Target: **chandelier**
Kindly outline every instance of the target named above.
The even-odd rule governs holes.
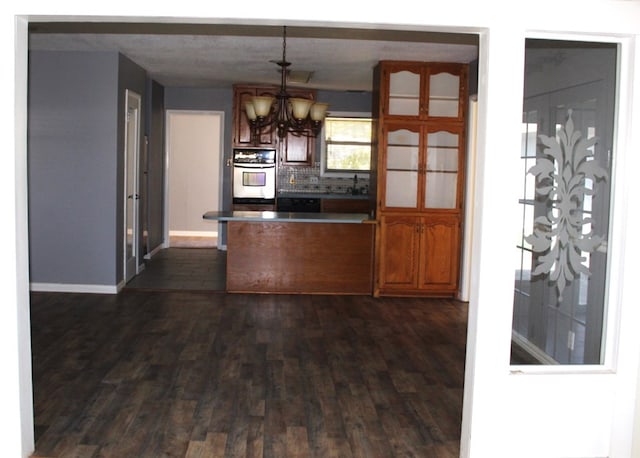
[[[274,97],[268,96],[253,96],[245,104],[245,110],[250,126],[252,140],[257,139],[260,134],[271,132],[275,129],[279,138],[283,139],[289,134],[297,136],[316,137],[321,129],[328,105],[324,103],[317,103],[312,100],[298,97],[293,97],[287,93],[286,83],[289,66],[292,64],[286,60],[286,25],[283,32],[282,60],[275,63],[280,67],[281,81],[279,91]]]

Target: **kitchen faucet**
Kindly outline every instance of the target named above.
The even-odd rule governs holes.
[[[357,179],[357,174],[355,174],[353,180],[352,195],[356,195],[359,194],[359,190],[357,186],[358,178]]]

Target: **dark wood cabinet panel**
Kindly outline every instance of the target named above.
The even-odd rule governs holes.
[[[369,213],[370,209],[370,204],[369,200],[361,199],[350,199],[347,198],[343,199],[321,199],[321,211],[327,213]]]
[[[299,136],[290,134],[281,140],[280,145],[280,160],[282,165],[299,166],[310,166],[313,164],[315,153],[316,137]],[[316,92],[312,90],[298,89],[288,89],[288,92],[291,96],[313,100],[316,100]]]
[[[280,155],[282,164],[289,165],[308,166],[313,163],[315,146],[315,138],[302,136],[297,136],[290,134],[282,140],[281,143]]]

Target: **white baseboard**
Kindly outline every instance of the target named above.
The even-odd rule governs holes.
[[[117,294],[124,286],[124,282],[122,282],[122,286],[118,285],[98,285],[76,284],[44,283],[32,282],[30,285],[30,290],[34,292],[51,292],[74,293],[108,294]]]
[[[218,231],[180,231],[172,230],[168,232],[170,236],[176,236],[197,237],[218,237]]]
[[[161,244],[157,246],[152,250],[148,253],[144,255],[144,259],[150,259],[156,254],[163,249],[164,249],[164,244]]]

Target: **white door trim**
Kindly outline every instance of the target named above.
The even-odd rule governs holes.
[[[141,269],[139,261],[138,262],[140,240],[139,227],[140,219],[139,210],[140,182],[139,178],[140,158],[140,136],[142,100],[140,95],[126,88],[125,93],[125,118],[124,141],[124,205],[123,210],[124,214],[123,241],[124,275],[125,283],[139,273]],[[132,256],[127,258],[127,235],[129,225],[127,207],[129,200],[132,200],[132,219],[131,223],[132,237]],[[135,141],[130,144],[129,137],[128,119],[130,106],[135,114],[134,137]],[[131,173],[133,176],[133,190],[128,189],[129,177]],[[133,170],[129,170],[129,155],[133,153]],[[133,149],[131,152],[130,145]]]
[[[169,184],[170,170],[171,120],[172,115],[188,114],[195,115],[214,115],[219,116],[220,128],[219,146],[218,150],[219,156],[217,160],[219,164],[218,189],[218,208],[223,208],[223,195],[224,155],[224,111],[206,110],[191,110],[167,109],[165,115],[165,124],[166,128],[164,160],[164,175],[163,180],[164,186],[164,196],[163,203],[164,207],[163,214],[163,248],[170,248],[169,199],[170,188]],[[219,233],[217,240],[217,245],[218,249],[222,249],[222,238]]]

